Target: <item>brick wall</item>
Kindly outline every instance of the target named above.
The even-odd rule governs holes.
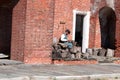
[[[61,35],[64,31],[66,29],[70,29],[71,30],[71,34],[73,30],[72,31],[73,27],[73,10],[84,11],[90,11],[90,0],[55,0],[55,4],[54,17],[54,32],[53,36],[55,40],[57,37],[57,41],[59,39]],[[70,40],[72,38],[72,34],[68,37],[70,37]]]
[[[119,0],[115,0],[115,9],[117,21],[116,24],[116,47],[117,47],[115,56],[118,57],[120,57],[120,6],[119,8],[120,4],[120,1]]]
[[[24,61],[24,46],[25,48],[24,44],[25,40],[25,35],[24,37],[25,33],[25,28],[26,22],[25,24],[26,20],[26,0],[18,0],[20,1],[16,2],[16,4],[13,9],[12,24],[12,39],[11,43],[12,41],[11,50],[11,59],[22,61]]]
[[[55,38],[59,39],[61,34],[63,33],[65,29],[70,29],[72,33],[73,23],[73,10],[84,11],[91,11],[90,26],[90,36],[89,47],[94,48],[92,47],[97,47],[99,48],[101,44],[100,33],[100,28],[98,14],[99,9],[107,5],[105,0],[91,0],[91,3],[90,0],[19,0],[19,1],[13,9],[13,15],[12,34],[12,40],[11,55],[11,59],[19,60],[24,62],[27,63],[37,63],[50,64],[51,62],[50,53],[51,55],[51,47],[52,43]],[[119,44],[120,40],[119,33],[120,17],[119,19],[120,12],[119,7],[120,1],[116,0],[118,2],[114,3],[116,4],[115,9],[117,17],[116,39],[117,42],[116,46],[118,47],[117,50],[118,56],[119,52]],[[71,33],[70,38],[72,38],[72,34]],[[96,2],[96,1],[100,1],[101,2]]]
[[[50,55],[51,53],[51,48],[53,37],[53,23],[54,15],[53,17],[54,7],[54,0],[27,0],[27,5],[26,16],[26,20],[25,37],[25,43],[24,58],[24,62],[27,63],[44,63],[48,64],[51,63]]]
[[[100,33],[101,35],[100,31],[100,27],[99,18],[99,13],[98,13],[101,8],[105,6],[106,6],[106,1],[104,0],[91,0],[91,13],[90,26],[90,33],[89,37],[90,35],[89,43],[89,47],[92,48],[100,48],[101,46],[101,38]]]
[[[91,21],[90,34],[91,38],[90,36],[90,42],[89,46],[92,48],[95,47],[99,47],[101,44],[99,35],[96,36],[96,34],[100,34],[102,33],[98,33],[95,31],[99,30],[99,25],[95,25],[98,24],[99,24],[98,18],[96,17],[100,14],[98,14],[99,9],[100,9],[105,6],[110,6],[108,5],[107,5],[105,0],[100,0],[102,1],[97,3],[99,4],[95,5],[96,1],[95,0],[91,0],[91,5],[92,3],[91,7],[91,11],[93,14],[91,16]],[[120,11],[119,4],[120,6],[120,1],[116,0],[114,0],[115,5],[114,3],[115,6],[114,6],[117,19],[115,20],[117,20],[116,23],[116,35],[115,33],[116,37],[116,43],[115,41],[116,45],[117,49],[116,48],[115,55],[116,57],[120,57],[120,52],[119,54],[120,50],[120,35],[119,37],[120,31],[120,26],[119,28],[120,23],[120,19],[119,14],[120,16]]]

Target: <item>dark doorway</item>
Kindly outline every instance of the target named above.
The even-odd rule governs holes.
[[[0,54],[4,54],[9,56],[7,57],[9,60],[10,56],[11,44],[11,39],[12,25],[12,15],[13,7],[17,4],[18,0],[0,0]]]
[[[115,37],[116,23],[116,17],[115,13],[113,9],[109,7],[104,7],[100,9],[99,14],[100,25],[101,33],[101,47],[103,48],[105,48],[108,49],[106,48],[115,49]]]
[[[11,27],[12,23],[11,25],[12,21],[12,13],[10,9],[5,7],[0,7],[0,53],[7,54],[5,55],[10,55],[10,51],[11,41],[11,31],[12,25]]]
[[[84,15],[77,14],[76,17],[76,24],[75,37],[75,41],[76,41],[78,46],[82,46],[82,42],[83,32],[83,23]]]

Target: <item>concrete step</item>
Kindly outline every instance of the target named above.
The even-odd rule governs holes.
[[[2,53],[0,53],[0,59],[6,58],[10,57],[9,56]]]
[[[4,59],[0,59],[0,66],[3,65],[14,65],[23,64],[23,62],[19,61],[12,60]]]

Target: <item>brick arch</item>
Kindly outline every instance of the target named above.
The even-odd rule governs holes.
[[[105,6],[103,7],[99,10],[99,18],[100,24],[101,38],[101,47],[106,48],[115,49],[115,40],[116,42],[115,38],[115,34],[116,30],[115,32],[116,28],[116,15],[114,10],[110,7]]]

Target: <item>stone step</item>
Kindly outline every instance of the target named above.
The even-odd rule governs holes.
[[[19,61],[12,60],[4,59],[0,59],[0,66],[3,65],[14,65],[23,64],[23,62]]]
[[[0,53],[0,59],[3,58],[8,58],[9,56],[2,53]]]

